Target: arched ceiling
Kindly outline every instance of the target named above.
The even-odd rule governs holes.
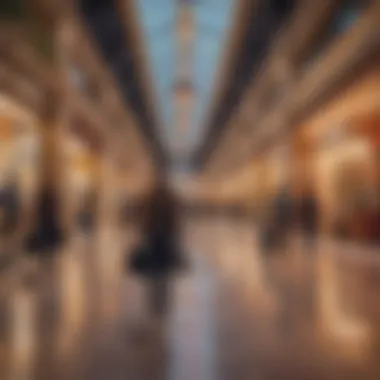
[[[194,78],[195,86],[199,95],[198,100],[195,106],[194,122],[195,126],[204,126],[203,120],[211,100],[213,86],[220,63],[221,53],[227,37],[227,31],[232,22],[232,17],[234,14],[234,8],[238,2],[231,0],[206,0],[197,2],[195,8],[196,19],[198,26],[195,47],[195,61]],[[194,139],[198,144],[204,137],[204,131],[199,128],[195,128],[193,133]]]
[[[216,140],[253,75],[257,72],[271,40],[294,4],[294,0],[277,0],[259,1],[255,7],[251,7],[248,18],[245,22],[246,27],[233,60],[233,65],[227,74],[227,85],[212,115],[208,114],[213,102],[214,88],[224,56],[223,49],[226,45],[229,28],[234,25],[237,8],[241,2],[250,0],[131,0],[133,16],[137,19],[145,59],[157,112],[153,115],[147,101],[147,94],[138,75],[143,69],[136,62],[136,52],[133,48],[133,41],[136,37],[128,31],[120,11],[118,0],[81,0],[82,10],[105,59],[116,78],[128,102],[138,117],[141,129],[145,131],[154,149],[160,154],[161,149],[174,164],[173,167],[183,167],[184,162],[195,163],[201,166],[213,148]]]
[[[126,101],[134,112],[140,128],[146,139],[155,158],[155,162],[160,166],[166,165],[167,161],[167,157],[160,142],[157,130],[157,122],[148,104],[147,95],[144,91],[143,85],[140,80],[139,71],[134,54],[137,54],[133,49],[133,36],[130,30],[126,30],[123,17],[116,1],[106,0],[80,0],[80,9],[88,29],[97,43],[100,52],[105,62],[113,74]]]
[[[134,0],[136,9],[139,17],[145,44],[149,68],[151,72],[154,83],[153,84],[158,105],[161,125],[165,126],[172,122],[173,107],[172,96],[175,78],[176,64],[175,40],[176,22],[176,13],[175,0]]]
[[[203,119],[211,100],[213,86],[219,66],[221,54],[237,1],[231,0],[196,0],[190,1],[168,0],[134,0],[145,40],[149,63],[153,78],[156,95],[161,117],[161,124],[160,135],[164,143],[171,151],[174,157],[179,149],[187,156],[192,154],[204,136],[204,126]],[[182,53],[190,60],[190,71],[189,76],[186,80],[192,88],[193,100],[185,130],[176,117],[175,85],[179,81],[184,81],[179,77],[181,57]],[[192,18],[192,43],[183,53],[181,51],[178,20],[182,9],[186,7]]]

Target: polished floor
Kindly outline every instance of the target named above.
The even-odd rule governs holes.
[[[343,379],[380,379],[380,257],[375,252],[320,240],[317,250],[309,251],[296,237],[284,248],[271,255],[260,255],[255,229],[247,221],[224,218],[198,218],[185,222],[183,244],[191,264],[189,269],[172,280],[171,313],[164,319],[154,318],[149,314],[146,301],[147,285],[124,269],[124,256],[138,240],[138,233],[131,228],[105,230],[93,240],[78,233],[53,258],[42,260],[25,259],[0,276],[0,380],[11,380],[116,380],[127,379],[212,380]]]

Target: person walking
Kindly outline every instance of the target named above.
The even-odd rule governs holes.
[[[300,207],[300,215],[302,231],[304,235],[306,245],[310,248],[315,248],[317,235],[318,221],[318,207],[317,202],[314,196],[311,191],[307,191],[301,198]]]
[[[147,286],[148,294],[148,301],[151,313],[158,315],[166,314],[169,309],[170,290],[171,278],[173,273],[182,266],[183,262],[182,254],[180,251],[179,210],[178,202],[175,195],[170,189],[166,181],[160,180],[156,185],[151,194],[146,204],[145,211],[142,223],[142,241],[132,255],[130,263],[130,267],[131,271],[143,278]]]

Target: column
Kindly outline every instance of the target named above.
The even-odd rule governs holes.
[[[104,152],[100,160],[99,167],[98,181],[99,195],[98,213],[99,223],[100,228],[108,227],[112,227],[115,221],[114,188],[114,170],[113,163],[110,158],[107,154],[107,152]]]
[[[353,121],[353,128],[356,133],[360,133],[362,135],[369,141],[373,155],[373,183],[374,189],[377,193],[377,198],[375,201],[377,209],[373,211],[376,213],[374,223],[378,226],[373,228],[375,229],[374,233],[376,236],[380,236],[380,114],[376,110],[373,114],[369,114],[365,116],[359,117]]]
[[[39,179],[39,186],[36,199],[35,219],[32,231],[27,238],[27,249],[31,252],[50,252],[56,248],[63,241],[63,233],[59,211],[60,207],[60,163],[61,159],[60,154],[60,147],[58,121],[58,116],[61,106],[59,97],[55,94],[46,94],[46,102],[40,114],[41,142],[41,148]]]

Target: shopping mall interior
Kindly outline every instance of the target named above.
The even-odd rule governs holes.
[[[375,380],[380,378],[380,121],[380,0],[0,0],[0,380],[283,380]]]

